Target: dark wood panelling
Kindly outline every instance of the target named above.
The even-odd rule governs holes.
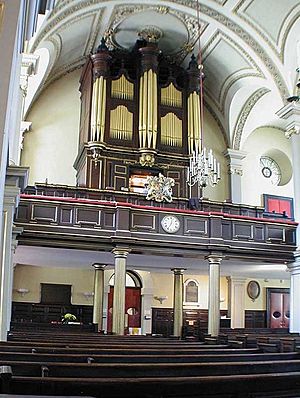
[[[36,221],[43,221],[56,222],[57,220],[57,208],[56,206],[46,205],[42,205],[34,204],[32,207],[32,219]]]
[[[185,227],[186,233],[190,233],[202,235],[207,235],[208,231],[208,220],[197,220],[196,218],[192,218],[186,217],[185,221],[186,225]]]
[[[76,223],[81,224],[88,224],[99,225],[100,223],[100,219],[101,211],[97,209],[93,210],[91,209],[87,209],[77,208],[76,211]]]
[[[60,322],[64,314],[70,313],[75,315],[79,322],[86,324],[92,323],[93,306],[81,305],[72,305],[68,306],[60,305],[43,304],[37,303],[13,302],[12,305],[12,322],[36,322],[41,323]]]
[[[233,224],[233,238],[236,239],[242,238],[243,239],[253,239],[253,225],[252,225],[249,223],[242,223],[236,222],[234,223]]]
[[[196,337],[200,337],[201,331],[207,331],[208,323],[208,309],[183,309],[183,335],[192,335]],[[169,336],[173,334],[173,308],[152,308],[152,333],[157,334],[161,334],[165,336]],[[227,316],[227,310],[220,310],[220,316]],[[220,322],[221,324],[221,317]]]
[[[132,216],[132,228],[141,229],[154,230],[155,228],[155,215],[142,213],[138,214],[137,213],[133,213]]]
[[[266,311],[264,310],[246,310],[245,313],[245,328],[266,328]]]

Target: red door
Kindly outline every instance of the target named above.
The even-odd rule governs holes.
[[[289,304],[290,298],[289,293],[277,292],[270,292],[270,328],[289,328],[289,316],[290,318],[289,309]]]
[[[125,333],[128,333],[128,328],[141,328],[141,289],[138,287],[126,287],[125,298]],[[112,317],[113,299],[113,295],[114,287],[110,286],[110,291],[108,295],[108,306],[107,327],[107,331],[110,332],[112,331]]]

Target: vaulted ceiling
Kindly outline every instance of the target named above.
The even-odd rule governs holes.
[[[200,40],[206,77],[205,84],[205,100],[206,106],[222,129],[229,147],[240,150],[242,137],[242,133],[246,136],[245,130],[253,129],[262,125],[281,127],[280,121],[275,114],[286,98],[293,93],[296,79],[296,69],[300,61],[300,50],[297,57],[298,36],[300,38],[300,4],[298,0],[199,0],[200,6],[201,35]],[[180,63],[187,63],[192,52],[198,53],[198,43],[199,29],[197,15],[197,1],[179,0],[160,1],[140,0],[123,1],[111,0],[57,0],[54,10],[48,14],[30,46],[30,52],[37,52],[44,47],[49,50],[50,58],[36,94],[53,81],[83,65],[88,54],[94,51],[99,44],[104,35],[111,47],[131,48],[137,38],[139,32],[146,26],[153,26],[161,31],[160,48]],[[252,115],[259,105],[260,112],[259,117]]]

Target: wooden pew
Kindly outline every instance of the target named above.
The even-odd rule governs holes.
[[[264,353],[244,353],[240,354],[223,352],[212,355],[206,353],[200,354],[191,354],[187,355],[183,354],[169,354],[161,353],[161,355],[145,354],[147,355],[123,354],[106,355],[102,354],[85,355],[83,354],[59,354],[43,353],[3,352],[0,352],[0,358],[2,362],[18,361],[33,362],[37,362],[41,364],[48,362],[54,362],[87,363],[148,363],[154,362],[163,363],[178,363],[176,362],[185,363],[221,362],[237,362],[260,361],[291,360],[300,359],[300,353],[295,352],[275,353],[266,354]]]
[[[300,390],[300,372],[286,372],[288,373],[276,374],[272,373],[264,374],[233,375],[213,376],[183,377],[156,377],[112,378],[90,379],[78,378],[30,377],[12,376],[10,386],[12,394],[22,394],[25,390],[28,394],[75,395],[82,394],[105,398],[174,398],[202,397],[209,398],[249,398],[257,397],[262,398],[266,397],[278,398],[299,396]]]
[[[187,377],[247,374],[258,374],[296,372],[300,372],[300,360],[296,359],[290,360],[262,361],[250,361],[244,362],[240,361],[236,362],[225,361],[221,362],[189,363],[159,363],[155,362],[149,363],[82,363],[43,362],[45,363],[18,361],[0,361],[0,366],[10,366],[14,376],[29,376],[37,377],[41,376],[48,377],[96,378],[129,377],[178,377],[182,376]]]

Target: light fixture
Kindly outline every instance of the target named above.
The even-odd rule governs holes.
[[[215,158],[211,149],[207,150],[203,145],[203,118],[204,114],[203,95],[203,80],[204,76],[201,53],[200,37],[201,33],[200,14],[200,9],[199,0],[197,0],[197,11],[198,33],[198,44],[199,48],[198,59],[198,65],[200,81],[200,107],[199,138],[195,140],[194,147],[190,156],[189,166],[187,172],[187,182],[190,187],[196,184],[201,188],[208,186],[215,186],[219,181],[221,177],[220,174],[220,164]]]
[[[154,296],[153,298],[156,300],[160,302],[160,304],[162,304],[164,300],[165,301],[168,297],[169,296]]]
[[[25,288],[19,288],[15,290],[23,297],[25,294],[29,293],[29,289]]]
[[[89,299],[94,296],[94,292],[83,292],[84,297],[87,299]]]

